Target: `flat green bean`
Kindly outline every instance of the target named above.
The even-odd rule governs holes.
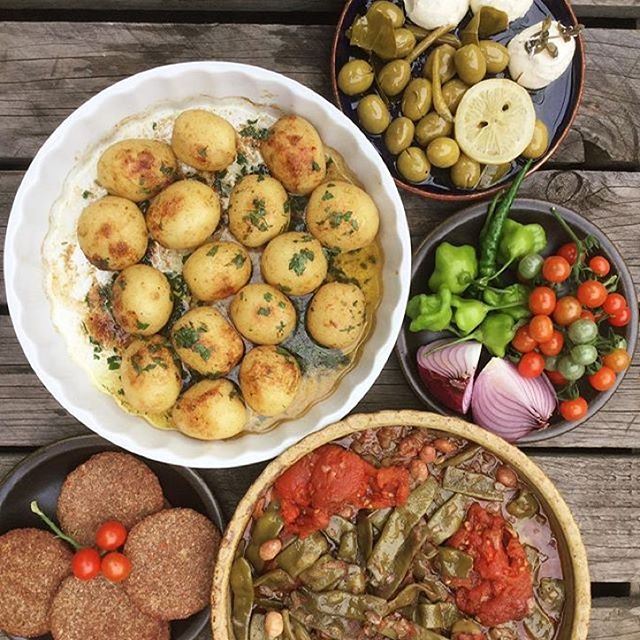
[[[536,603],[530,615],[524,619],[523,623],[528,634],[533,640],[553,640],[555,633],[555,626],[550,619],[537,603]]]
[[[344,534],[343,535],[340,541],[339,548],[337,554],[338,558],[347,562],[352,563],[356,562],[358,558],[358,543],[357,532],[355,529]]]
[[[265,562],[259,557],[259,549],[262,544],[267,541],[278,537],[283,527],[283,521],[275,506],[269,507],[261,517],[256,520],[251,531],[251,539],[244,555],[258,572],[262,572]]]
[[[254,589],[260,596],[267,597],[282,597],[283,594],[291,592],[295,587],[296,583],[287,572],[281,569],[275,569],[257,577],[254,581]]]
[[[437,546],[450,537],[458,530],[464,519],[467,507],[469,501],[467,497],[457,492],[435,512],[428,521],[428,540]]]
[[[452,457],[443,459],[435,464],[440,466],[442,468],[446,468],[450,466],[457,466],[473,458],[482,448],[478,445],[468,445],[461,451]]]
[[[407,638],[411,638],[411,640],[447,640],[444,636],[427,629],[411,621],[396,614],[385,618],[377,630],[382,635],[393,640],[399,640]]]
[[[461,614],[455,605],[449,602],[440,602],[433,604],[418,604],[416,611],[416,622],[423,627],[427,629],[444,629],[449,630],[455,622],[461,618]]]
[[[461,551],[450,547],[441,547],[438,552],[438,565],[441,575],[445,578],[456,578],[463,579],[468,577],[473,567],[473,558],[469,555]]]
[[[249,640],[249,628],[254,599],[251,564],[243,557],[239,557],[234,562],[231,569],[230,578],[230,585],[233,596],[232,617],[232,626],[236,640]]]
[[[336,515],[333,515],[329,521],[329,524],[325,527],[324,532],[334,543],[339,544],[343,536],[347,533],[355,531],[355,525],[346,519]]]
[[[365,511],[360,511],[357,516],[356,524],[357,530],[357,537],[359,556],[359,561],[366,564],[370,557],[373,549],[374,537],[373,524],[370,517],[368,517]]]
[[[312,566],[300,573],[299,578],[304,585],[311,590],[317,592],[326,590],[333,586],[336,582],[345,576],[347,572],[347,563],[341,560],[335,558],[329,554],[325,554],[318,559]]]
[[[302,539],[297,539],[282,550],[276,558],[276,563],[292,577],[295,578],[301,573],[313,565],[322,555],[328,551],[329,545],[324,535],[319,532],[315,532],[306,538]]]
[[[442,485],[444,489],[485,500],[494,501],[502,501],[505,493],[496,487],[496,481],[492,478],[488,476],[464,470],[454,467],[448,467],[443,477]]]
[[[261,614],[255,614],[251,617],[249,635],[249,640],[267,640],[267,637],[265,629],[265,615]]]
[[[385,615],[387,610],[387,601],[382,598],[367,594],[356,595],[340,591],[330,591],[321,593],[307,593],[310,608],[315,611],[332,616],[338,616],[352,620],[367,621],[371,613],[376,614],[381,617]]]

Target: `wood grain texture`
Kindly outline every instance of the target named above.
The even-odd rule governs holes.
[[[0,40],[0,59],[4,60],[0,99],[0,159],[28,159],[62,120],[85,100],[121,78],[158,65],[194,60],[219,59],[248,63],[272,69],[300,81],[330,99],[329,58],[333,27],[308,25],[71,23],[9,22],[3,24],[3,36]],[[554,163],[585,163],[595,166],[635,166],[639,164],[640,98],[640,72],[636,66],[640,40],[640,31],[626,30],[590,29],[586,35],[589,60],[584,103],[575,124],[575,131],[555,156]]]

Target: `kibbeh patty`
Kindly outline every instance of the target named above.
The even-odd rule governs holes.
[[[125,547],[125,553],[132,562],[132,573],[122,584],[138,608],[148,614],[164,620],[184,619],[203,609],[209,602],[213,570],[220,539],[220,532],[205,516],[191,509],[176,508],[165,510],[145,518],[130,531]]]
[[[53,601],[50,617],[51,632],[55,640],[163,640],[167,638],[166,623],[145,614],[137,608],[120,585],[109,582],[102,575],[91,580],[83,581],[73,577],[67,578],[62,584]]]
[[[37,637],[49,632],[49,612],[51,604],[62,580],[71,573],[71,562],[73,554],[69,546],[48,532],[32,528],[12,530],[0,537],[0,629],[10,635],[26,637]]]
[[[157,477],[146,464],[131,455],[117,452],[103,452],[95,455],[71,472],[64,481],[58,501],[57,516],[63,531],[83,545],[90,546],[94,544],[96,531],[106,520],[119,520],[128,530],[145,517],[162,509],[164,505],[164,495]]]

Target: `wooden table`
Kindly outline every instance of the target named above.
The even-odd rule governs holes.
[[[299,80],[329,99],[329,49],[341,0],[130,0],[65,0],[0,0],[0,177],[0,234],[4,235],[12,200],[29,162],[45,139],[68,114],[98,91],[124,77],[160,64],[219,58],[263,66]],[[526,182],[523,194],[569,205],[599,225],[620,249],[640,286],[640,22],[640,0],[575,0],[575,8],[587,26],[588,66],[585,99],[573,131],[548,168]],[[640,357],[635,362],[614,399],[596,417],[572,433],[527,450],[560,488],[580,525],[588,549],[594,601],[590,639],[640,640]],[[4,286],[0,291],[0,476],[37,447],[87,430],[52,399],[30,368],[18,344],[8,315]],[[422,408],[403,378],[393,355],[377,383],[356,409],[365,412],[386,408]],[[241,495],[265,465],[256,465],[235,470],[202,472],[217,495],[228,519]],[[403,194],[414,244],[454,209]]]

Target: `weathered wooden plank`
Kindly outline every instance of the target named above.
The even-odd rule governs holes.
[[[263,66],[297,79],[330,99],[329,55],[333,26],[301,26],[233,24],[159,24],[6,22],[3,26],[0,56],[4,63],[0,104],[0,159],[29,159],[62,119],[92,95],[121,78],[153,66],[190,60],[223,59]],[[555,161],[574,163],[586,158],[587,165],[598,166],[621,163],[635,166],[639,161],[638,134],[640,127],[640,72],[635,64],[640,43],[640,31],[593,29],[586,34],[589,56],[589,65],[584,104],[575,124],[575,133],[557,154]]]

